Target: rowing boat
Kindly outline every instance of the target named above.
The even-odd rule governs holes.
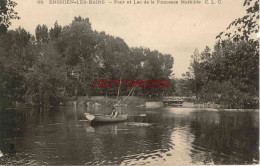
[[[109,115],[93,115],[86,113],[85,114],[86,118],[92,122],[95,123],[93,122],[100,123],[110,123],[121,122],[127,120],[127,116],[128,118],[127,114],[121,115],[116,116],[118,117],[112,117]]]

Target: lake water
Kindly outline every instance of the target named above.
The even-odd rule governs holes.
[[[207,111],[184,108],[157,108],[152,109],[138,108],[123,108],[120,113],[126,113],[130,116],[127,121],[122,123],[103,125],[92,125],[84,118],[84,112],[99,113],[110,114],[111,108],[92,109],[67,107],[60,107],[48,110],[32,109],[10,110],[0,110],[0,164],[23,165],[21,164],[38,165],[58,165],[67,164],[82,165],[103,164],[108,165],[117,164],[128,165],[139,164],[153,165],[158,164],[255,164],[259,163],[259,112],[231,112]],[[142,114],[146,114],[146,116],[137,116]]]

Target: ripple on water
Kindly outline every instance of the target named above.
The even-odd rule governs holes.
[[[184,164],[188,165],[195,164],[223,164],[227,163],[234,164],[251,164],[260,162],[256,157],[260,155],[258,149],[250,151],[248,149],[258,144],[259,136],[258,115],[250,113],[240,113],[210,112],[192,111],[184,109],[170,108],[172,109],[156,109],[146,112],[146,117],[133,118],[127,122],[117,124],[93,126],[88,122],[80,121],[76,118],[83,116],[83,112],[70,110],[57,112],[50,114],[30,116],[22,115],[21,122],[17,119],[12,122],[8,121],[4,126],[4,130],[0,132],[0,136],[4,135],[6,137],[1,137],[0,141],[0,165],[61,165],[65,164],[72,165],[79,165],[83,164],[92,165],[148,165],[179,164]],[[23,124],[24,128],[20,126],[15,126],[19,123]],[[8,129],[9,122],[13,128]],[[231,150],[225,150],[230,147]]]
[[[40,164],[36,159],[35,161],[35,157],[36,155],[30,152],[26,151],[24,152],[18,152],[14,154],[7,154],[3,155],[0,159],[0,164],[9,165],[40,165]]]

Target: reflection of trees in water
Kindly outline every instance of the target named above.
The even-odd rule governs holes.
[[[52,108],[43,110],[38,108],[26,108],[28,109],[10,110],[5,111],[3,110],[0,111],[0,149],[4,155],[0,160],[0,164],[15,163],[26,163],[37,160],[42,164],[41,161],[46,161],[57,160],[55,159],[46,159],[49,157],[58,156],[60,152],[55,147],[56,145],[64,143],[69,131],[74,130],[69,127],[59,127],[65,120],[65,115],[62,111],[57,108]],[[75,112],[71,111],[73,116]],[[61,134],[64,137],[60,137]],[[75,124],[73,127],[75,128]]]
[[[167,112],[152,111],[148,112],[146,117],[133,116],[125,123],[121,123],[108,125],[92,126],[89,123],[78,121],[84,118],[85,107],[81,107],[76,110],[72,107],[61,107],[48,110],[31,109],[0,112],[0,149],[4,154],[9,153],[18,152],[14,156],[20,155],[22,150],[35,155],[31,157],[27,154],[22,154],[20,158],[16,159],[26,162],[32,159],[39,162],[45,161],[51,164],[134,164],[143,162],[147,164],[156,162],[156,160],[164,162],[165,160],[170,164],[175,163],[179,160],[185,159],[185,162],[198,164],[205,163],[228,164],[237,164],[252,163],[253,158],[257,159],[258,155],[258,114],[244,112],[189,112],[184,113],[175,111]],[[142,126],[135,125],[136,122],[147,124]],[[144,112],[136,110],[137,115]],[[0,159],[1,162],[5,156]]]
[[[91,151],[93,155],[92,165],[93,164],[99,164],[97,163],[103,161],[105,156],[107,155],[103,154],[104,150],[103,148],[104,148],[103,142],[102,142],[101,138],[97,137],[93,140],[93,145],[91,149]]]
[[[169,145],[171,133],[168,128],[164,128],[163,126],[159,126],[154,128],[156,126],[141,126],[129,125],[126,123],[121,123],[117,124],[103,125],[94,126],[95,130],[95,138],[98,139],[93,142],[99,143],[96,145],[100,146],[104,146],[97,149],[101,149],[104,156],[103,162],[105,162],[101,164],[121,164],[123,161],[126,165],[128,161],[135,160],[144,160],[148,158],[155,157],[161,157],[159,153],[168,151],[172,146],[170,143]]]
[[[215,112],[209,113],[195,112],[191,115],[195,118],[193,118],[190,124],[191,132],[194,133],[195,137],[193,144],[194,147],[200,147],[205,150],[202,150],[194,151],[192,155],[193,161],[195,163],[198,161],[204,160],[204,163],[210,162],[211,159],[215,164],[238,164],[253,163],[254,159],[258,160],[259,153],[258,150],[259,145],[258,141],[259,129],[256,122],[258,122],[258,114],[251,113],[245,112]],[[197,156],[206,150],[208,152],[199,157]]]
[[[103,160],[107,160],[103,164],[111,164],[112,161],[115,164],[127,164],[146,163],[149,161],[153,162],[157,160],[164,162],[171,159],[171,162],[174,163],[177,157],[181,161],[185,156],[181,156],[181,154],[175,154],[183,152],[186,157],[188,157],[190,162],[190,158],[186,152],[190,151],[189,147],[192,142],[194,137],[192,133],[190,133],[188,124],[190,120],[190,116],[169,115],[168,113],[167,115],[157,112],[159,113],[149,114],[145,117],[131,117],[127,123],[121,123],[117,124],[117,131],[115,134],[114,124],[108,125],[103,125],[95,126],[95,133],[100,133],[96,136],[100,142],[101,141],[103,142],[98,144],[103,146],[102,153],[107,157]],[[150,126],[138,126],[139,122],[150,124]],[[183,144],[179,147],[179,151],[174,149],[176,145],[181,142]],[[167,154],[172,152],[173,154]],[[172,158],[175,158],[174,162]],[[188,161],[184,162],[187,163]]]
[[[168,158],[167,159],[167,163],[177,165],[175,164],[180,165],[178,164],[184,165],[182,164],[188,165],[192,163],[190,154],[191,149],[191,145],[194,139],[194,138],[193,134],[191,134],[188,128],[188,125],[184,126],[177,126],[172,132],[171,136],[171,140],[174,145],[172,149],[171,149],[169,153],[172,157]]]
[[[20,139],[23,135],[23,125],[22,121],[17,120],[17,117],[16,110],[0,110],[0,149],[4,156],[6,154],[11,154],[16,152],[15,145],[15,143],[16,139]]]
[[[168,146],[168,148],[163,155],[164,160],[160,162],[167,164],[190,164],[192,163],[190,154],[192,149],[191,150],[191,145],[193,141],[194,137],[193,133],[191,133],[189,128],[189,124],[192,118],[189,113],[185,112],[176,111],[175,109],[170,109],[169,111],[165,112],[162,114],[156,114],[152,117],[151,117],[149,121],[154,122],[156,122],[156,125],[159,125],[166,130],[167,130],[167,137],[163,137],[162,139],[164,143],[162,144]],[[149,114],[148,117],[149,119]]]

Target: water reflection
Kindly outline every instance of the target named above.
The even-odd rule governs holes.
[[[258,112],[224,112],[196,110],[179,108],[146,109],[144,108],[124,108],[120,111],[129,115],[128,121],[122,123],[103,125],[93,125],[86,121],[84,114],[85,111],[101,114],[110,114],[111,108],[88,109],[81,107],[76,109],[73,107],[61,107],[48,110],[33,109],[13,110],[1,110],[0,115],[0,164],[30,164],[42,165],[49,164],[53,165],[68,164],[138,164],[154,164],[250,164],[258,163],[259,153],[258,149],[259,145],[259,127]],[[147,116],[137,116],[145,113]]]
[[[206,114],[206,116],[200,112],[191,114],[196,118],[196,121],[192,121],[190,126],[191,130],[194,134],[196,136],[193,144],[199,147],[202,147],[211,151],[210,157],[215,164],[234,164],[232,163],[241,164],[247,164],[251,163],[259,158],[259,154],[258,150],[259,144],[258,139],[259,141],[258,133],[259,135],[258,120],[258,114],[253,115],[252,113],[245,112],[241,113],[227,112],[221,112],[217,114],[219,118],[217,118],[215,113]]]

